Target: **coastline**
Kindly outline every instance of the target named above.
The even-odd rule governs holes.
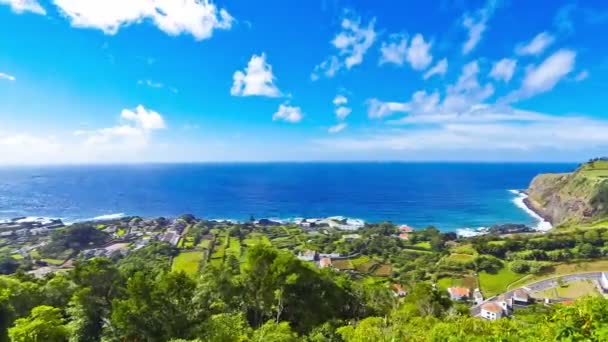
[[[537,226],[533,228],[538,231],[548,231],[554,228],[550,217],[541,210],[533,205],[529,197],[528,193],[524,190],[509,190],[518,195],[513,201],[516,205],[538,221]]]

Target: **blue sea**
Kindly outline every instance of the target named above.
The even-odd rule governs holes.
[[[223,164],[166,164],[86,166],[0,167],[0,219],[27,216],[60,218],[69,222],[109,215],[137,215],[147,217],[173,217],[189,212],[201,218],[247,220],[252,215],[257,218],[282,218],[344,216],[362,219],[369,222],[389,221],[419,227],[433,225],[444,231],[452,231],[463,227],[474,228],[500,223],[512,223],[537,224],[537,219],[517,205],[517,195],[508,190],[525,189],[534,176],[540,173],[573,171],[575,164],[524,163],[507,164],[487,163],[245,163]]]

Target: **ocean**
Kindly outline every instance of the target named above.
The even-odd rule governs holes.
[[[397,224],[406,224],[416,227],[434,226],[443,231],[454,231],[461,228],[479,228],[501,223],[522,223],[534,226],[539,224],[538,218],[522,208],[521,196],[509,190],[525,189],[534,176],[540,173],[573,171],[576,164],[530,163],[377,163],[257,163],[203,164],[154,164],[134,165],[0,167],[0,219],[28,216],[60,218],[67,222],[103,217],[116,217],[122,215],[137,215],[145,217],[173,217],[188,213],[207,219],[247,220],[251,217],[290,219],[301,217],[314,218],[333,216],[343,216],[362,219],[368,222],[390,221]]]

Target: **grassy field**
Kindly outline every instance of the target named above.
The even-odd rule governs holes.
[[[476,255],[477,253],[476,251],[471,244],[462,244],[451,249],[452,252],[456,254],[463,254]]]
[[[505,267],[495,274],[491,274],[486,272],[481,272],[479,275],[479,281],[481,289],[485,297],[490,297],[501,293],[506,291],[508,285],[524,277],[524,275],[513,272],[509,269]]]
[[[353,270],[356,268],[355,267],[351,261],[352,260],[332,260],[332,265],[336,268],[340,270]]]
[[[391,275],[392,273],[392,268],[390,265],[384,264],[380,264],[371,274],[372,276],[379,277],[387,277]]]
[[[424,242],[421,242],[414,244],[414,246],[422,248],[429,249],[430,251],[431,247],[430,242],[426,241],[422,241]]]
[[[559,286],[554,288],[539,292],[534,294],[534,297],[541,298],[569,298],[574,299],[585,296],[599,296],[596,286],[592,281],[586,280],[579,281],[570,283],[565,286],[561,287]]]
[[[58,266],[63,264],[64,262],[64,260],[60,259],[42,258],[44,259],[40,259],[50,265]]]
[[[477,288],[477,283],[476,278],[471,276],[465,276],[467,277],[457,278],[447,277],[438,279],[437,284],[440,288],[446,289],[450,287],[458,287]]]
[[[355,268],[358,272],[363,273],[367,273],[374,267],[378,264],[377,262],[372,260],[368,260],[367,262],[356,265],[355,264]]]
[[[453,253],[447,257],[448,260],[458,262],[465,263],[473,261],[475,257],[473,255],[467,254],[459,254]]]
[[[199,270],[200,265],[205,253],[201,251],[190,251],[188,252],[183,252],[181,253],[173,259],[172,271],[183,271],[188,274],[192,275],[196,274]]]
[[[240,259],[241,255],[241,246],[240,242],[237,238],[231,237],[229,242],[228,247],[226,250],[226,254],[229,255],[233,255],[238,259]]]
[[[367,256],[363,255],[351,260],[351,262],[353,265],[353,266],[357,267],[370,261],[370,258]]]
[[[254,245],[258,243],[261,243],[269,245],[270,241],[267,236],[264,235],[259,233],[250,233],[242,242],[242,244],[247,247]]]
[[[20,254],[12,254],[11,257],[16,260],[20,260],[25,258]]]
[[[608,271],[608,260],[604,259],[605,260],[597,260],[584,262],[559,264],[552,266],[546,271],[540,274],[527,276],[519,281],[511,285],[510,288],[515,288],[544,279],[550,278],[562,275],[577,273],[587,272]]]

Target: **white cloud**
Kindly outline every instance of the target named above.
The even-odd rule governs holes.
[[[167,127],[161,115],[157,112],[151,110],[147,110],[141,105],[136,107],[135,111],[124,109],[121,113],[121,118],[128,121],[135,123],[136,127],[140,128],[147,132],[149,131],[163,129]]]
[[[589,72],[586,70],[581,70],[574,78],[574,80],[578,82],[582,81],[588,78],[589,76]]]
[[[441,60],[434,66],[425,73],[423,77],[425,80],[435,75],[443,75],[447,72],[448,64],[447,59],[445,58]]]
[[[261,56],[253,55],[244,71],[236,71],[233,76],[233,85],[230,92],[234,96],[255,96],[280,97],[281,93],[274,83],[275,78],[273,74],[271,65],[267,63],[264,52]]]
[[[517,63],[515,59],[504,58],[494,64],[489,76],[497,80],[502,80],[506,82],[509,82],[514,74]]]
[[[351,112],[352,112],[351,108],[350,108],[342,106],[336,108],[335,113],[338,120],[342,120],[346,119]]]
[[[414,70],[422,70],[428,67],[432,61],[433,58],[430,51],[432,45],[430,42],[426,42],[422,34],[416,34],[412,39],[408,46],[407,38],[403,35],[392,35],[389,42],[384,42],[380,50],[382,55],[379,63],[381,64],[390,63],[402,66],[406,60]]]
[[[334,98],[333,103],[336,107],[337,106],[343,105],[348,103],[348,99],[343,95],[339,94]]]
[[[398,65],[403,65],[406,59],[407,51],[407,37],[403,35],[391,35],[389,42],[383,42],[380,49],[381,53],[381,57],[379,63],[381,65],[386,63],[390,63]]]
[[[120,116],[121,122],[116,126],[94,130],[79,130],[74,132],[74,135],[79,136],[86,137],[85,144],[100,149],[109,150],[121,148],[130,149],[141,149],[146,147],[152,132],[167,128],[163,118],[159,113],[152,110],[147,110],[143,105],[138,105],[135,110],[123,109]]]
[[[293,123],[297,123],[301,121],[303,117],[303,114],[300,107],[290,106],[287,102],[279,106],[278,110],[274,113],[273,117],[273,121],[283,121]]]
[[[17,13],[31,12],[42,15],[46,15],[45,9],[35,0],[0,0],[0,4],[4,4],[9,5],[14,12]]]
[[[464,15],[462,23],[467,30],[468,37],[462,48],[462,53],[467,54],[473,50],[481,40],[483,34],[487,28],[487,22],[490,18],[498,4],[498,0],[488,0],[483,8],[479,9],[474,15],[468,13]]]
[[[555,41],[555,38],[550,34],[546,32],[542,32],[535,36],[531,41],[526,44],[522,43],[516,47],[516,53],[520,55],[538,55],[540,54]]]
[[[0,80],[5,79],[3,80],[14,81],[17,79],[15,77],[9,74],[4,73],[0,72]]]
[[[164,86],[164,84],[160,82],[156,82],[148,79],[146,80],[138,80],[137,84],[140,85],[145,85],[152,88],[163,88]]]
[[[429,52],[432,44],[425,42],[424,37],[420,34],[416,34],[410,43],[410,45],[407,51],[407,59],[413,69],[418,70],[422,70],[429,66],[433,58]]]
[[[519,122],[515,121],[499,122],[449,122],[430,126],[426,125],[417,129],[402,129],[380,130],[363,135],[359,135],[355,138],[329,138],[316,141],[328,148],[350,151],[423,151],[427,153],[439,151],[472,151],[479,152],[486,151],[499,154],[505,151],[538,151],[550,149],[558,150],[562,153],[569,150],[586,150],[594,148],[600,148],[608,146],[608,137],[605,133],[608,128],[608,122],[581,117],[557,117],[541,114],[544,118],[538,121]],[[576,126],[576,130],[571,129]]]
[[[576,52],[566,49],[562,49],[547,57],[540,65],[528,67],[524,80],[520,89],[509,94],[505,99],[506,102],[512,102],[552,90],[558,82],[570,73],[574,68],[576,57]]]
[[[170,35],[190,34],[197,40],[210,39],[215,29],[230,29],[234,21],[231,15],[224,9],[219,9],[208,0],[128,0],[54,0],[55,4],[60,10],[71,22],[73,27],[101,29],[104,33],[112,35],[117,33],[121,27],[149,20],[160,30]]]
[[[342,131],[347,128],[348,125],[345,123],[339,123],[335,125],[330,127],[328,130],[329,133],[338,133]]]
[[[408,103],[394,102],[384,102],[374,98],[371,99],[367,100],[368,110],[368,114],[369,118],[377,119],[381,119],[392,115],[399,112],[404,113],[409,111],[411,107]]]
[[[322,74],[328,77],[333,77],[340,69],[345,68],[349,70],[353,67],[362,63],[365,54],[375,41],[376,37],[376,32],[374,31],[375,19],[371,20],[366,27],[361,22],[361,18],[352,19],[348,18],[344,18],[341,23],[342,31],[338,33],[331,43],[338,50],[338,54],[330,56],[324,61],[315,67],[310,79],[317,80]]]

